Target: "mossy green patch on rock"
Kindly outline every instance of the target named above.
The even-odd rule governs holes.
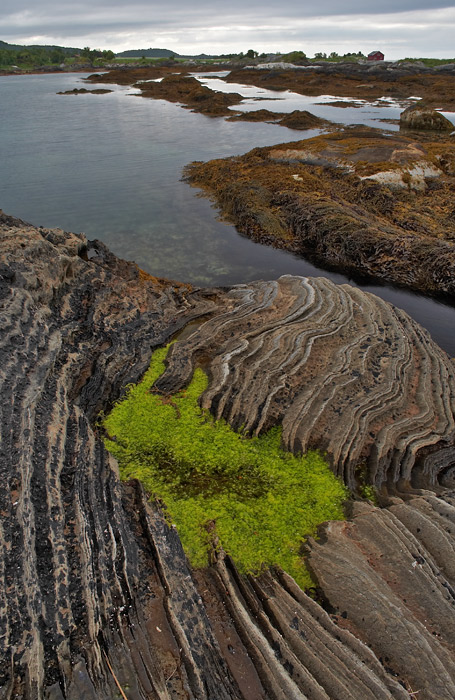
[[[346,489],[335,477],[320,454],[313,451],[298,457],[281,449],[281,430],[277,429],[253,438],[234,431],[226,422],[217,420],[199,407],[198,398],[208,385],[207,377],[201,369],[196,369],[189,387],[173,396],[164,396],[154,392],[153,384],[163,371],[167,347],[154,352],[150,367],[141,383],[130,387],[125,398],[117,404],[104,422],[107,449],[118,459],[122,479],[138,478],[146,487],[166,504],[172,522],[176,524],[184,547],[192,565],[199,568],[208,564],[208,549],[215,536],[243,572],[256,573],[271,565],[278,565],[292,575],[302,587],[312,584],[300,553],[302,540],[309,534],[314,534],[318,525],[326,519],[343,519],[342,504],[347,495]]]

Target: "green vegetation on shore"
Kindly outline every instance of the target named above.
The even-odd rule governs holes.
[[[196,567],[207,566],[208,552],[217,537],[222,547],[231,555],[242,572],[257,573],[270,565],[278,565],[292,575],[302,587],[311,585],[311,579],[305,568],[301,554],[301,544],[306,535],[315,534],[318,524],[328,519],[344,519],[342,503],[347,495],[346,489],[330,470],[323,458],[314,451],[300,457],[284,451],[280,446],[281,434],[280,429],[274,429],[259,437],[250,437],[236,432],[224,421],[217,420],[198,406],[198,398],[207,386],[207,377],[201,369],[196,369],[189,387],[171,397],[154,393],[153,384],[164,370],[167,347],[154,352],[150,367],[141,383],[130,387],[124,399],[118,403],[103,423],[107,436],[105,440],[106,447],[118,460],[122,479],[138,478],[149,491],[165,503],[171,520],[177,526],[183,545],[192,565]]]
[[[309,57],[300,49],[285,53],[259,53],[252,48],[245,52],[215,55],[181,55],[172,50],[155,48],[126,50],[117,54],[110,50],[91,49],[90,47],[76,48],[48,45],[22,45],[10,44],[0,40],[0,69],[7,70],[17,68],[24,71],[36,69],[55,68],[63,65],[70,67],[79,64],[88,64],[93,67],[101,66],[105,63],[141,63],[145,65],[163,62],[184,62],[188,60],[204,63],[239,63],[280,61],[305,64],[315,61],[336,62],[365,62],[367,57],[361,51],[347,53],[340,55],[334,51],[328,54],[324,52],[316,52],[313,59]],[[418,62],[430,67],[453,63],[455,59],[417,58],[405,58],[397,62]]]
[[[64,64],[69,66],[80,63],[94,65],[113,60],[116,55],[111,51],[104,51],[93,49],[86,47],[81,49],[56,46],[37,45],[25,46],[8,44],[0,41],[0,68],[6,69],[17,67],[23,70],[31,70],[46,67],[52,68]]]

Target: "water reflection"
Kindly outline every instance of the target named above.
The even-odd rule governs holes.
[[[323,270],[292,254],[259,245],[239,235],[233,226],[222,223],[208,200],[197,196],[197,191],[181,181],[182,167],[194,160],[205,160],[241,154],[256,146],[265,146],[310,137],[320,131],[295,131],[272,124],[237,122],[195,114],[173,103],[137,97],[129,87],[113,86],[112,94],[64,96],[55,93],[83,86],[81,74],[44,75],[0,77],[0,141],[2,145],[2,166],[0,170],[1,207],[7,212],[38,225],[57,226],[103,240],[117,255],[132,260],[151,273],[200,285],[225,285],[288,274],[329,277],[337,282],[353,282],[349,278]],[[431,331],[435,340],[455,357],[455,309],[393,288],[361,285],[404,309]],[[282,111],[294,110],[293,95],[282,95],[271,109]],[[383,117],[385,108],[368,105],[375,119]],[[338,108],[341,116],[349,119],[348,109]],[[228,84],[229,92],[237,89],[236,85]],[[262,109],[264,102],[254,102]],[[336,109],[322,105],[321,109]]]

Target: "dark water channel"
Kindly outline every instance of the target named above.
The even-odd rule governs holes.
[[[316,135],[319,131],[298,132],[271,124],[228,122],[221,118],[212,119],[164,101],[139,98],[130,88],[112,86],[113,92],[105,95],[56,95],[61,91],[83,86],[82,75],[0,76],[0,206],[5,212],[39,225],[51,227],[57,226],[103,240],[117,255],[135,261],[144,269],[157,275],[204,285],[227,285],[286,274],[328,277],[339,283],[353,281],[340,274],[329,272],[291,254],[258,245],[238,234],[233,226],[220,222],[210,202],[181,180],[182,169],[188,162],[241,154],[255,147],[295,140]],[[281,111],[304,108],[330,119],[352,123],[354,119],[386,128],[395,128],[378,120],[399,114],[399,106],[394,104],[371,105],[342,109],[313,103],[328,101],[333,97],[314,98],[278,93],[280,100],[255,102],[255,97],[270,98],[276,95],[230,84],[225,89],[247,95],[253,106]],[[358,284],[404,309],[430,331],[435,340],[451,355],[455,356],[455,308],[442,303],[393,288]]]

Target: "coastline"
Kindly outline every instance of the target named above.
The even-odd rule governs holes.
[[[247,700],[270,696],[270,687],[280,688],[277,697],[306,697],[317,692],[337,700],[347,686],[352,700],[405,700],[415,686],[423,690],[427,699],[450,700],[455,694],[455,666],[449,652],[453,644],[452,607],[447,591],[453,583],[454,534],[446,526],[455,516],[452,473],[455,438],[455,365],[408,316],[370,294],[321,280],[290,277],[224,289],[197,289],[142,274],[136,265],[117,259],[103,244],[57,229],[39,229],[2,213],[0,220],[2,247],[0,302],[8,330],[0,339],[0,354],[4,355],[2,431],[1,451],[4,479],[1,501],[4,538],[0,608],[7,626],[0,640],[1,680],[8,699],[48,694],[58,699],[62,682],[67,700],[114,698],[120,685],[135,700],[152,693],[178,696],[186,689],[204,700]],[[282,421],[286,441],[293,450],[305,449],[305,439],[332,453],[332,468],[356,491],[346,506],[346,521],[325,523],[302,547],[316,584],[304,593],[284,570],[269,570],[257,575],[241,575],[227,552],[216,542],[207,568],[190,570],[175,527],[170,527],[162,504],[148,496],[138,481],[120,482],[117,464],[102,445],[99,417],[147,367],[153,347],[161,346],[190,323],[189,331],[176,343],[158,388],[164,398],[186,384],[194,366],[203,360],[211,381],[201,400],[216,415],[223,415],[235,426],[247,421],[252,429]]]
[[[2,541],[0,559],[0,683],[5,699],[112,700],[122,694],[132,700],[193,697],[202,700],[283,700],[296,699],[408,700],[418,691],[425,700],[453,700],[455,693],[453,598],[455,566],[455,363],[409,315],[368,292],[320,278],[290,276],[223,287],[197,287],[147,274],[134,263],[117,258],[103,243],[60,229],[34,226],[0,211],[0,307],[4,323],[0,344],[3,408],[0,419]],[[452,223],[455,153],[453,138],[424,133],[381,135],[380,130],[330,127],[318,138],[261,148],[235,158],[192,164],[187,174],[248,237],[292,250],[316,251],[320,235],[324,260],[436,294],[443,290],[454,299],[454,244],[441,222]],[[198,401],[214,418],[253,435],[281,425],[284,447],[296,454],[315,448],[325,455],[333,472],[350,489],[344,520],[324,522],[300,546],[315,585],[303,591],[285,570],[265,566],[253,574],[242,574],[216,534],[216,522],[200,523],[208,537],[208,566],[192,570],[166,505],[136,480],[120,481],[118,464],[103,446],[103,417],[145,373],[153,351],[176,339],[154,391],[171,410],[173,394],[187,387],[196,367],[204,367],[209,384]],[[397,190],[380,181],[384,174],[402,182]],[[412,253],[427,241],[419,269]],[[221,106],[204,90],[213,113]],[[177,92],[186,78],[180,76],[170,88]],[[279,522],[269,535],[280,538]],[[414,167],[438,168],[437,175]],[[254,509],[254,498],[243,505]]]

